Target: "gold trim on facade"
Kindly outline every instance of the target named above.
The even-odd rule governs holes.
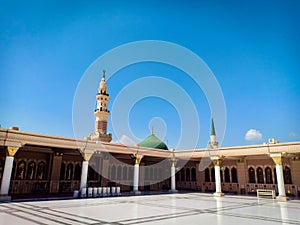
[[[7,146],[7,156],[14,157],[14,156],[17,152],[19,149],[19,147],[13,146]]]

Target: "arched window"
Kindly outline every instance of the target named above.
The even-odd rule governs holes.
[[[122,168],[119,164],[117,171],[117,180],[121,180],[122,176]]]
[[[77,163],[75,167],[75,171],[74,178],[76,180],[80,180],[81,176],[81,167],[79,163]]]
[[[272,184],[273,182],[272,175],[272,171],[270,167],[266,167],[265,170],[266,183],[268,184]]]
[[[175,175],[176,179],[176,181],[179,181],[179,173],[178,171]]]
[[[221,182],[223,182],[223,170],[220,170],[220,174]]]
[[[158,176],[158,168],[154,168],[154,180],[157,180]]]
[[[186,181],[190,181],[190,169],[188,168],[186,168]]]
[[[0,159],[0,181],[2,179],[4,170],[4,160]]]
[[[149,180],[149,168],[147,166],[145,169],[145,180]]]
[[[229,168],[226,167],[224,172],[225,174],[225,182],[228,183],[230,182],[230,173]]]
[[[130,166],[129,169],[129,175],[128,180],[133,180],[134,171],[133,166]]]
[[[192,181],[196,181],[196,170],[197,169],[193,168],[191,170],[191,179]]]
[[[153,167],[151,167],[149,168],[150,174],[150,180],[153,180],[153,175],[154,171],[153,173]]]
[[[277,177],[276,168],[274,168],[274,179],[276,185],[277,183]]]
[[[233,183],[238,183],[237,174],[237,169],[233,167],[231,170],[232,182]]]
[[[209,168],[206,168],[205,171],[205,182],[210,182],[210,172]]]
[[[67,167],[67,180],[71,180],[73,176],[73,164],[71,163],[69,163]]]
[[[27,175],[27,179],[30,180],[34,179],[35,175],[36,165],[33,161],[31,161],[28,166]]]
[[[287,166],[285,166],[283,170],[284,178],[284,183],[287,184],[292,184],[292,180],[291,171],[289,167]]]
[[[181,181],[185,181],[185,172],[183,167],[180,172],[181,177]]]
[[[249,183],[256,183],[255,175],[255,171],[251,166],[248,170],[249,179]]]
[[[17,176],[16,174],[17,179],[25,179],[25,173],[26,165],[24,161],[20,161],[18,164],[17,169]]]
[[[60,175],[60,180],[64,180],[65,178],[65,163],[62,162],[61,164]]]
[[[257,183],[264,183],[264,176],[263,171],[261,167],[258,167],[256,171],[257,173]]]
[[[127,180],[127,166],[124,166],[123,169],[123,180]]]
[[[159,171],[158,175],[158,179],[162,179],[163,173],[162,167],[161,169],[160,167],[158,170]]]
[[[97,178],[97,174],[94,169],[95,167],[95,165],[93,164],[91,165],[89,165],[88,170],[88,179],[91,180],[96,180]]]
[[[40,162],[39,164],[38,162],[37,175],[37,180],[42,180],[46,179],[46,173],[45,175],[46,170],[46,166],[44,162]]]
[[[116,167],[113,165],[111,168],[111,179],[114,180],[116,179]]]
[[[214,167],[212,167],[211,172],[211,182],[215,182],[215,171]]]

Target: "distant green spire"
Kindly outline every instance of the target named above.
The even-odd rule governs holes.
[[[211,124],[211,135],[216,135],[215,131],[214,122],[214,121],[212,117]]]

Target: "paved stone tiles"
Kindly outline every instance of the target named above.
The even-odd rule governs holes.
[[[234,196],[214,197],[210,194],[196,193],[188,194],[172,194],[105,198],[44,201],[21,202],[15,203],[4,203],[0,204],[0,224],[20,224],[24,225],[31,224],[91,224],[95,225],[106,224],[118,225],[123,224],[147,224],[151,225],[162,224],[183,224],[188,225],[205,223],[210,225],[255,224],[263,225],[272,224],[300,224],[300,201],[296,200],[285,202],[279,202],[275,200],[263,199],[258,199],[254,197]]]

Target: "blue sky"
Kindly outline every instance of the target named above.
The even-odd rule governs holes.
[[[191,50],[204,60],[216,77],[223,92],[226,106],[227,127],[222,146],[243,145],[261,143],[273,137],[283,142],[300,140],[300,62],[300,1],[153,1],[149,2],[133,1],[60,1],[2,1],[0,9],[0,79],[1,85],[0,110],[0,123],[2,127],[19,126],[21,130],[49,134],[73,137],[72,118],[72,106],[77,85],[87,68],[100,56],[117,46],[131,42],[145,40],[161,40],[175,43]],[[183,88],[193,101],[197,109],[200,123],[200,134],[196,147],[205,147],[209,138],[211,112],[205,94],[187,75],[173,67],[159,63],[145,62],[123,68],[108,80],[109,90],[111,98],[109,108],[111,108],[115,99],[123,88],[131,82],[147,76],[157,76],[169,79]],[[168,143],[169,147],[176,147],[180,134],[181,123],[179,113],[168,101],[155,97],[147,97],[140,101],[131,109],[128,119],[132,133],[137,137],[136,142],[149,135],[149,126],[153,125],[157,135]],[[116,136],[110,121],[108,130],[114,135],[114,142],[121,138]],[[250,140],[246,140],[245,135],[250,129]],[[124,113],[111,111],[112,116]],[[138,90],[132,90],[136,95]],[[216,129],[218,135],[218,123]]]

